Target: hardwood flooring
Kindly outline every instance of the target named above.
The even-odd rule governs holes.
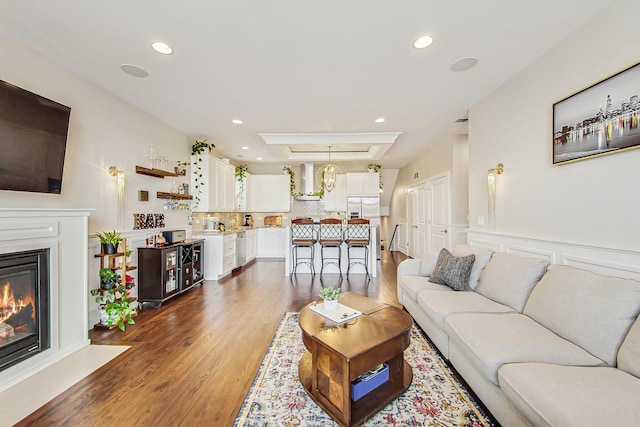
[[[284,311],[298,311],[317,296],[321,286],[340,285],[343,291],[353,291],[399,307],[396,295],[396,266],[407,257],[397,252],[382,251],[382,259],[378,263],[379,276],[366,283],[364,275],[351,274],[351,280],[339,280],[338,274],[326,274],[322,284],[318,274],[313,280],[309,274],[299,274],[292,280],[284,276],[284,262],[264,260],[254,262],[229,278],[218,282],[210,281],[164,304],[160,309],[145,307],[123,334],[118,330],[89,332],[93,344],[115,344],[130,345],[131,349],[90,375],[20,422],[18,426],[232,426]]]

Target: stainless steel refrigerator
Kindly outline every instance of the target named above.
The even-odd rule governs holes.
[[[376,259],[380,259],[381,244],[380,243],[380,205],[378,197],[363,197],[349,196],[347,199],[347,218],[350,219],[362,218],[370,220],[370,224],[375,227],[377,244],[376,245]]]

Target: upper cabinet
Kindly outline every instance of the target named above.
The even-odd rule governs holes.
[[[290,201],[289,174],[253,174],[247,176],[246,188],[247,200],[247,211],[254,212],[288,212],[291,210]]]
[[[338,174],[336,177],[336,184],[334,189],[330,192],[325,191],[323,196],[324,202],[324,211],[336,211],[338,212],[347,210],[347,197],[346,178],[345,174]]]
[[[363,173],[346,173],[346,196],[379,196],[379,173],[375,172],[367,172]]]
[[[235,211],[235,167],[217,158],[210,155],[191,156],[191,191],[195,200],[198,196],[198,190],[195,185],[199,185],[202,191],[199,196],[200,200],[195,212],[231,212]],[[198,177],[196,182],[196,174]]]

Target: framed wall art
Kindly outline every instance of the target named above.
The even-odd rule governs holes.
[[[562,100],[553,105],[553,164],[556,165],[640,147],[640,62],[616,74]]]

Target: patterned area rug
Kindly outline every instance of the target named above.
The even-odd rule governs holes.
[[[298,378],[298,363],[305,351],[298,322],[298,313],[289,312],[284,315],[233,426],[333,426],[337,425],[306,393]],[[414,325],[411,330],[411,344],[405,352],[405,359],[413,369],[413,381],[409,389],[401,396],[363,424],[365,426],[391,425],[398,426],[493,426],[490,420],[454,376],[437,352]]]

